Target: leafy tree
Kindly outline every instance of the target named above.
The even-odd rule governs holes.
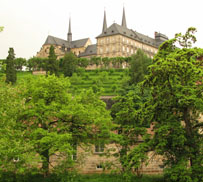
[[[105,69],[109,67],[110,61],[111,60],[107,57],[103,57],[105,58],[102,58],[102,64],[103,64]]]
[[[84,68],[86,68],[89,64],[90,60],[89,62],[89,59],[85,58],[78,58],[78,66]]]
[[[27,63],[27,65],[30,71],[32,70],[33,71],[46,70],[46,66],[47,58],[33,57],[29,59]]]
[[[6,82],[9,83],[15,84],[13,83],[15,83],[17,79],[15,67],[14,61],[15,57],[14,49],[13,48],[9,48],[8,54],[9,52],[9,54],[6,60]]]
[[[25,136],[26,131],[23,131],[20,124],[18,121],[19,112],[20,114],[23,110],[24,102],[20,96],[21,90],[19,87],[14,87],[9,84],[6,84],[2,81],[0,81],[0,96],[1,94],[0,101],[0,140],[0,176],[2,179],[2,174],[11,174],[10,178],[17,181],[17,176],[21,174],[21,175],[37,166],[37,162],[39,162],[38,158],[33,150],[32,144],[29,141]],[[9,181],[9,175],[2,181]]]
[[[68,77],[72,76],[72,74],[76,71],[78,63],[78,59],[77,58],[72,52],[67,52],[69,53],[66,53],[63,59],[62,64],[62,71],[65,77],[70,76]]]
[[[27,63],[25,58],[17,58],[14,60],[14,64],[17,71],[18,70],[22,71],[23,66],[26,66],[26,62]]]
[[[129,68],[130,76],[130,82],[129,80],[130,85],[134,84],[138,84],[137,83],[144,80],[144,76],[148,73],[148,67],[151,63],[152,65],[152,59],[147,56],[141,49],[138,49],[135,55],[132,56],[130,62],[130,70]]]
[[[202,80],[203,76],[202,61],[198,58],[203,56],[203,50],[199,48],[191,48],[191,42],[196,42],[193,33],[196,29],[194,28],[189,28],[185,35],[177,34],[175,38],[167,41],[161,45],[157,54],[154,58],[152,66],[150,68],[149,74],[144,82],[144,86],[150,88],[152,97],[151,100],[145,103],[146,109],[144,113],[151,121],[155,123],[153,142],[152,143],[156,152],[164,156],[165,160],[165,175],[166,181],[190,182],[194,181],[198,182],[203,180],[203,155],[202,124],[199,120],[200,116],[203,111],[203,97],[202,93],[203,87]],[[176,46],[179,42],[182,49]]]
[[[100,64],[101,66],[102,58],[100,57],[91,57],[90,60],[89,64],[92,65],[94,65],[95,64],[97,68]]]
[[[55,49],[53,45],[51,45],[49,51],[49,55],[47,60],[46,61],[46,70],[47,74],[50,73],[48,74],[53,74],[58,75],[59,68],[59,64],[57,60],[57,57],[54,50]]]
[[[116,130],[118,131],[118,135],[114,138],[113,138],[115,142],[118,146],[118,152],[114,154],[119,160],[122,167],[122,172],[125,177],[128,178],[132,175],[133,171],[136,171],[139,176],[139,170],[144,161],[146,161],[147,157],[146,153],[147,153],[149,149],[149,145],[146,143],[149,139],[146,128],[148,125],[148,123],[144,123],[140,117],[140,113],[142,108],[142,105],[148,96],[148,94],[142,95],[138,87],[134,87],[134,90],[129,91],[125,95],[116,97],[115,100],[115,104],[112,106],[111,113],[115,123],[117,124]],[[142,136],[143,143],[140,144]],[[125,179],[128,180],[130,179]]]
[[[24,110],[19,117],[19,121],[24,124],[26,131],[29,131],[27,137],[31,140],[34,147],[34,151],[40,155],[42,162],[42,168],[46,176],[49,172],[50,160],[51,155],[57,155],[59,159],[63,159],[60,164],[64,170],[72,167],[73,161],[72,162],[73,146],[86,145],[95,141],[97,141],[97,138],[106,139],[109,137],[109,128],[111,125],[111,119],[109,113],[105,108],[105,104],[91,91],[82,92],[79,96],[72,97],[68,92],[70,84],[68,79],[62,77],[58,78],[53,75],[49,75],[46,77],[41,77],[38,79],[32,79],[26,83],[25,89],[23,93],[26,102]]]

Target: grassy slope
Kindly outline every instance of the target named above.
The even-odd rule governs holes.
[[[76,74],[73,75],[70,79],[72,85],[71,88],[73,93],[75,93],[79,92],[83,89],[87,89],[88,88],[93,87],[93,91],[95,89],[100,89],[102,93],[102,95],[116,95],[118,94],[122,83],[124,79],[127,79],[127,72],[124,70],[113,70],[115,71],[109,70],[110,71],[104,70],[106,71],[98,70],[90,70],[92,71],[87,71],[81,74],[80,73]]]
[[[89,182],[123,182],[124,180],[121,176],[117,175],[109,174],[104,174],[98,175],[100,174],[96,174],[92,175],[81,175],[80,178],[79,178],[74,181]],[[161,176],[156,175],[152,175],[150,176],[146,175],[141,178],[139,178],[135,176],[132,179],[133,182],[163,182],[163,177]]]
[[[121,87],[123,81],[128,78],[126,70],[100,70],[89,70],[81,73],[74,73],[72,77],[70,77],[71,87],[70,87],[72,94],[76,94],[80,92],[84,89],[92,88],[96,90],[101,90],[102,95],[116,95],[118,94]],[[30,72],[18,72],[17,75],[17,82],[20,83],[24,79],[33,74]],[[33,77],[37,77],[39,76],[33,75]]]

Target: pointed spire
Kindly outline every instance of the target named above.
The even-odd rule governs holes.
[[[123,27],[127,28],[127,26],[125,14],[125,8],[123,6],[123,11],[122,24]]]
[[[104,11],[104,17],[103,24],[103,28],[102,33],[103,33],[107,30],[107,26],[106,15],[106,11]]]
[[[71,43],[72,39],[71,26],[71,18],[69,18],[69,27],[67,39],[69,43],[70,41]]]
[[[69,18],[69,29],[68,33],[71,33],[71,18]]]

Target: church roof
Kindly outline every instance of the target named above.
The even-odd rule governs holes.
[[[79,57],[86,56],[96,55],[97,53],[97,48],[96,44],[91,44],[93,45],[89,45],[86,49],[85,52],[80,53],[79,56]]]
[[[86,39],[82,39],[76,40],[71,42],[71,48],[77,48],[85,46],[85,45],[89,39],[90,38],[84,38]]]
[[[45,45],[57,45],[61,46],[64,45],[66,47],[70,47],[70,43],[69,45],[68,41],[62,39],[52,36],[49,35],[46,40],[44,44]]]
[[[98,36],[95,38],[105,37],[119,34],[130,38],[136,40],[145,44],[147,44],[154,47],[158,47],[160,44],[160,42],[158,42],[154,39],[143,34],[137,32],[131,29],[129,29],[120,25],[119,25],[115,23],[114,23],[104,32],[103,32]]]
[[[45,45],[55,45],[64,46],[68,48],[77,48],[85,46],[85,45],[87,42],[89,38],[81,39],[73,41],[72,40],[70,44],[67,40],[65,40],[52,36],[49,35],[46,40],[44,44]]]

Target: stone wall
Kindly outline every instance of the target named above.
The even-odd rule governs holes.
[[[152,58],[157,52],[158,50],[157,48],[146,44],[144,44],[133,39],[131,39],[122,35],[113,35],[111,36],[101,37],[97,38],[97,56],[104,57],[118,57],[122,56],[123,57],[127,57],[132,55],[136,53],[137,49],[142,49],[148,56]]]

